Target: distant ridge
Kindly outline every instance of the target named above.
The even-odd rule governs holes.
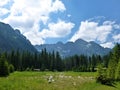
[[[14,50],[18,50],[19,48],[20,51],[24,51],[37,52],[37,51],[34,47],[34,45],[33,47],[29,40],[25,39],[27,38],[21,34],[19,30],[15,30],[8,24],[6,24],[2,22],[0,22],[0,52],[9,51],[7,52]]]
[[[82,54],[90,56],[94,54],[99,55],[105,55],[109,53],[111,49],[107,48],[104,48],[98,44],[92,41],[91,42],[87,42],[81,39],[79,39],[74,42],[68,42],[64,44],[65,43],[59,42],[55,44],[50,44],[36,45],[35,47],[40,53],[42,49],[47,48],[45,49],[49,52],[56,51],[54,52],[58,51],[62,57],[66,57],[76,55],[81,55]]]

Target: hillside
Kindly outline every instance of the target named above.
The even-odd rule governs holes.
[[[12,50],[16,50],[19,49],[21,51],[25,50],[24,51],[36,52],[36,50],[31,44],[29,41],[30,40],[25,39],[27,38],[21,34],[19,30],[15,30],[8,24],[7,24],[0,22],[0,52],[8,51],[8,52]]]

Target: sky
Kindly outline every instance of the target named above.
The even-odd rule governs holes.
[[[64,43],[70,41],[74,42],[78,39],[82,39],[89,42],[89,41],[93,41],[99,44],[104,47],[112,48],[113,47],[115,43],[120,43],[120,0],[0,0],[0,21],[9,24],[15,29],[19,29],[21,33],[27,37],[27,39],[29,39],[33,45],[47,44],[51,44],[56,43],[60,41]]]

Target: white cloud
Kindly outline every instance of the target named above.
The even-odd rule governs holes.
[[[7,18],[0,20],[2,21],[9,24],[14,28],[15,28],[19,29],[22,33],[22,34],[26,35],[26,37],[33,43],[31,44],[35,44],[39,43],[38,44],[46,42],[40,37],[41,34],[46,33],[45,28],[42,32],[40,25],[40,21],[41,22],[45,25],[47,24],[49,28],[50,28],[49,32],[53,33],[54,32],[50,29],[52,29],[56,27],[58,29],[57,27],[60,27],[60,26],[57,26],[56,25],[55,23],[51,23],[49,22],[48,24],[49,19],[50,19],[49,15],[52,13],[62,12],[66,10],[65,6],[64,5],[61,0],[28,0],[30,1],[26,0],[0,0],[3,3],[0,3],[0,6],[4,6],[5,5],[10,3],[8,2],[12,2],[11,7],[10,5],[10,9],[8,12],[6,7],[6,9],[1,9],[0,11],[3,11],[0,14],[0,16],[4,16],[6,13],[10,12],[10,15],[7,16]],[[57,34],[57,31],[54,31],[55,34],[58,35],[62,34],[62,31],[59,31]],[[67,27],[63,26],[64,27],[60,30],[65,30],[68,35],[69,32],[64,29]],[[67,24],[65,23],[61,23],[63,22],[59,23],[65,25]],[[69,23],[67,23],[68,25],[66,26],[69,26]],[[56,24],[59,25],[58,23]],[[47,37],[50,35],[46,36]],[[47,31],[48,33],[48,30]],[[37,33],[39,34],[36,34]]]
[[[83,23],[82,21],[79,29],[71,39],[71,41],[74,41],[80,38],[81,38],[87,41],[92,41],[97,40],[101,42],[104,42],[105,41],[107,36],[110,32],[112,30],[112,26],[108,24],[109,25],[103,25],[99,26],[98,24],[100,23],[94,22],[83,21]]]
[[[22,20],[26,20],[26,21],[30,19],[32,19],[35,21],[33,22],[43,21],[45,24],[49,18],[50,17],[48,17],[51,12],[63,11],[65,10],[65,6],[64,5],[60,0],[55,0],[53,3],[52,0],[39,0],[35,1],[33,0],[29,0],[29,2],[26,0],[14,0],[14,2],[12,6],[11,7],[10,12],[11,12],[9,16],[4,20],[3,21],[8,23],[12,25],[13,26],[15,26],[15,28],[19,26],[16,25],[18,23]],[[12,22],[16,22],[16,24],[15,23]],[[18,21],[19,19],[19,22]]]
[[[117,41],[118,42],[120,43],[120,34],[116,34],[118,35],[113,36],[113,38],[116,44]]]
[[[71,17],[70,13],[69,15],[68,13],[67,17]]]
[[[74,41],[73,42],[80,38],[85,40],[88,41],[95,41],[99,42],[103,47],[105,45],[105,48],[108,44],[108,47],[113,45],[109,43],[106,43],[109,35],[111,34],[114,29],[118,29],[118,25],[119,24],[117,24],[113,21],[104,21],[103,24],[100,25],[99,22],[91,21],[85,20],[87,21],[82,21],[78,31],[74,34],[70,40],[70,41]],[[117,27],[115,27],[116,25]],[[104,42],[105,44],[103,44]]]
[[[58,21],[58,23],[51,23],[47,26],[49,27],[49,31],[50,31],[54,32],[57,37],[63,37],[71,33],[71,30],[74,26],[74,24],[69,22],[70,23],[67,23],[63,21]]]
[[[107,42],[107,43],[100,44],[102,47],[107,48],[113,48],[114,46],[115,45],[111,42]]]
[[[29,32],[25,33],[25,37],[26,36],[31,40],[32,44],[35,44],[33,45],[37,44],[41,44],[45,43],[45,40],[43,39],[50,38],[58,38],[63,37],[71,33],[71,31],[74,26],[74,24],[69,22],[65,22],[60,20],[56,23],[52,23],[48,24],[48,29],[43,29],[41,32],[37,31],[33,31],[33,30]]]
[[[114,25],[115,23],[115,21],[105,21],[104,20],[103,25]]]
[[[9,13],[9,10],[5,8],[0,8],[0,17],[1,17]]]
[[[1,7],[7,4],[10,0],[0,0],[0,7]]]
[[[39,44],[44,44],[45,42],[45,40],[43,38],[42,39],[40,35],[41,33],[37,31],[32,31],[34,30],[27,32],[24,34],[30,41],[31,39],[31,43],[34,45]]]
[[[56,13],[59,9],[59,11],[63,11],[66,10],[66,9],[63,3],[61,2],[59,1],[61,0],[56,0],[53,5],[51,11],[56,11]]]

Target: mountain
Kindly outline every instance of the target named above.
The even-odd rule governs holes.
[[[107,48],[104,48],[100,46],[100,45],[96,43],[91,41],[92,42],[87,42],[81,39],[79,39],[74,42],[68,42],[64,44],[61,42],[59,42],[55,44],[50,44],[36,45],[35,47],[40,53],[42,49],[47,48],[45,49],[49,52],[56,51],[54,52],[58,51],[62,57],[66,57],[76,55],[76,54],[79,55],[83,54],[86,55],[90,56],[94,54],[99,55],[104,55],[109,53],[111,49]]]
[[[30,41],[26,39],[26,37],[21,34],[19,30],[15,30],[8,24],[7,24],[0,22],[0,52],[8,51],[8,52],[12,50],[18,50],[19,48],[20,51],[24,51],[22,50],[26,51],[26,50],[31,52],[35,52],[38,51],[34,48],[35,47],[31,45]]]

